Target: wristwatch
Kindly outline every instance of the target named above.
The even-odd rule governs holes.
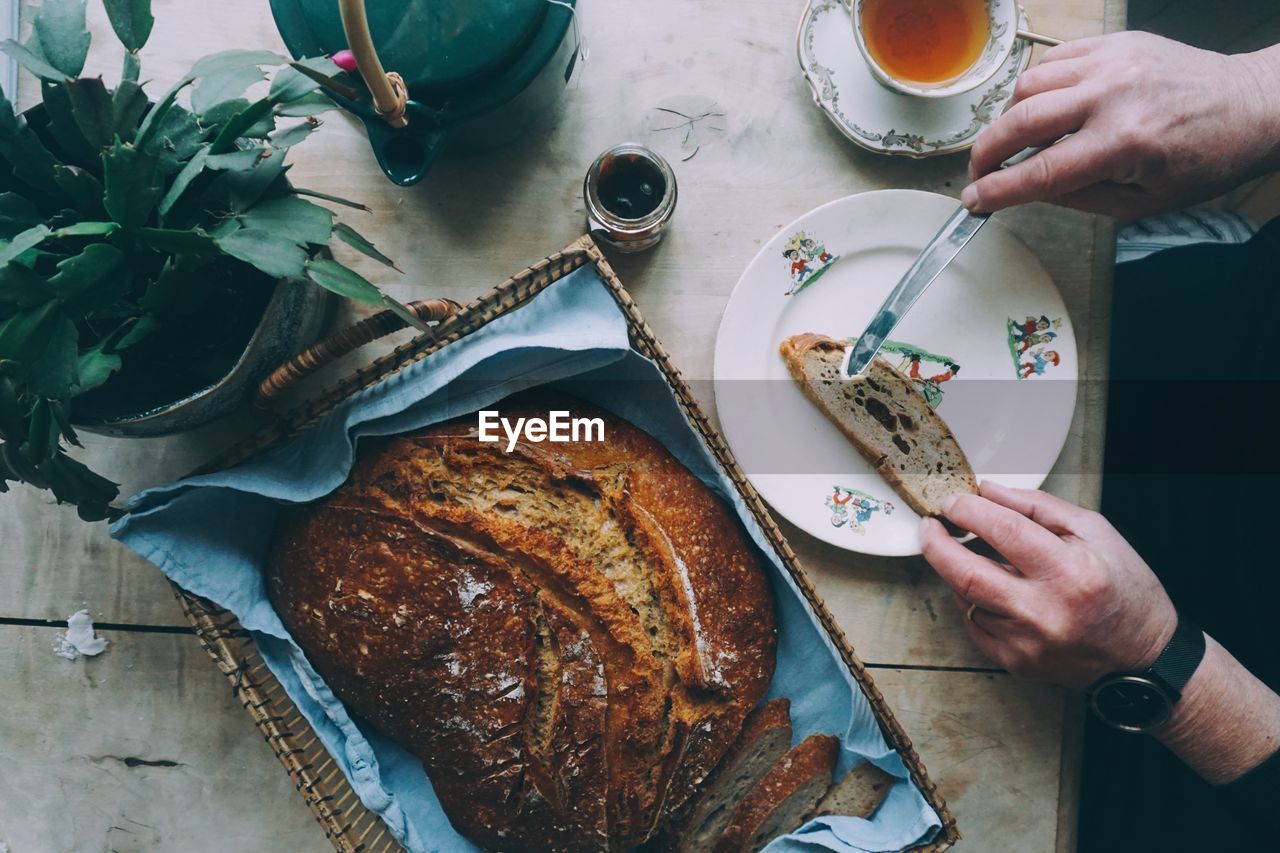
[[[1097,681],[1088,691],[1088,701],[1093,712],[1105,723],[1119,730],[1136,733],[1148,732],[1168,722],[1184,688],[1204,657],[1206,646],[1204,634],[1198,627],[1179,614],[1177,627],[1172,637],[1151,666],[1141,672],[1109,674]]]

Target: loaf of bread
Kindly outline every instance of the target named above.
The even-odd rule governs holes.
[[[861,376],[845,380],[840,373],[846,344],[825,336],[809,333],[786,338],[779,350],[793,378],[808,398],[839,428],[859,452],[912,509],[923,516],[939,515],[942,501],[951,494],[978,493],[978,482],[965,455],[944,421],[909,380],[881,358],[874,359]]]
[[[484,848],[504,850],[624,850],[642,843],[689,799],[721,760],[771,681],[776,643],[773,602],[759,557],[732,512],[655,440],[626,421],[571,399],[538,393],[495,406],[510,420],[561,410],[604,419],[605,441],[502,445],[479,441],[475,415],[415,433],[363,444],[347,483],[317,503],[284,512],[270,561],[267,588],[279,615],[321,676],[350,710],[421,759],[445,812],[458,832]]]

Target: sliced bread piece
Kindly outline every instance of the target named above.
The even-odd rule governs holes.
[[[808,333],[787,338],[780,346],[780,352],[793,378],[808,398],[832,421],[904,501],[920,515],[939,515],[942,501],[951,494],[978,493],[978,483],[965,455],[943,420],[920,394],[911,381],[878,356],[860,377],[848,380],[841,379],[840,370],[846,344],[818,334]]]
[[[738,806],[724,831],[714,845],[714,853],[746,853],[760,849],[776,837],[799,827],[806,816],[830,788],[832,776],[839,752],[839,740],[834,736],[819,734],[809,737],[787,752],[754,787]]]
[[[742,732],[686,815],[679,821],[678,840],[673,846],[681,853],[698,853],[709,849],[721,835],[742,799],[748,795],[757,783],[787,752],[793,737],[789,712],[789,699],[777,698],[757,707],[744,721]]]
[[[887,796],[895,781],[894,777],[869,762],[864,762],[851,771],[831,788],[808,817],[835,815],[870,818]]]

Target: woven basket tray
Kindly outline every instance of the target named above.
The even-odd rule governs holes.
[[[933,842],[913,849],[923,851],[946,851],[959,837],[956,824],[905,733],[799,563],[797,558],[724,442],[705,416],[676,368],[595,244],[587,236],[514,276],[438,324],[435,336],[421,335],[343,379],[325,393],[289,411],[192,474],[226,469],[298,435],[344,399],[473,331],[518,306],[570,272],[591,263],[626,315],[632,348],[659,365],[688,418],[744,498],[745,504],[786,566],[871,705],[887,742],[900,754],[915,784],[942,819],[942,829]],[[200,641],[231,684],[234,693],[263,734],[332,843],[338,851],[392,851],[400,848],[376,814],[365,808],[312,729],[262,659],[253,640],[230,613],[174,585],[176,594]]]

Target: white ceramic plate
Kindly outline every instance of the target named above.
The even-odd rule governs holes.
[[[797,389],[777,351],[780,341],[794,334],[813,331],[844,340],[859,334],[918,253],[957,207],[954,198],[912,190],[885,190],[845,197],[809,212],[774,236],[748,266],[731,295],[717,336],[714,372],[717,411],[727,440],[757,490],[785,518],[815,537],[848,550],[881,555],[919,554],[918,519],[840,433]],[[916,373],[918,386],[947,422],[979,477],[1026,488],[1038,487],[1050,471],[1066,439],[1075,403],[1078,355],[1072,325],[1059,292],[1040,262],[1022,242],[995,221],[988,223],[921,298],[891,336],[882,353],[907,374]]]
[[[855,43],[848,7],[840,0],[810,0],[800,20],[797,46],[800,65],[815,102],[847,138],[864,148],[880,153],[924,157],[969,149],[980,131],[1002,113],[1012,96],[1017,76],[1027,67],[1033,54],[1029,42],[1016,40],[1012,52],[989,81],[971,91],[944,98],[921,98],[893,91],[878,83]],[[1028,21],[1020,11],[1020,28],[1027,29]]]

